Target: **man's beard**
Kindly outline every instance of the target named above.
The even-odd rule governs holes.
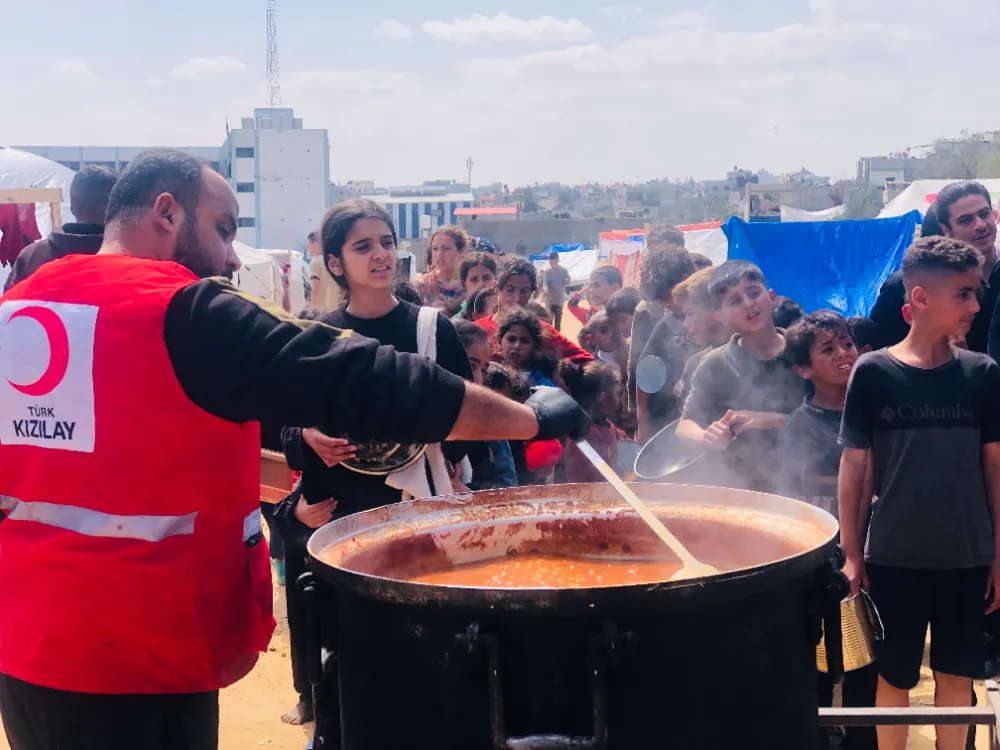
[[[198,240],[193,221],[189,217],[177,239],[175,254],[175,260],[201,278],[205,278],[220,275],[221,270],[213,267],[211,260],[210,253],[201,246]]]

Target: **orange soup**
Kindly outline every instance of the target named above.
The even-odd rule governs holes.
[[[438,585],[483,588],[584,588],[652,583],[667,581],[683,566],[675,561],[575,558],[535,553],[485,560],[446,568],[409,578],[414,582]]]

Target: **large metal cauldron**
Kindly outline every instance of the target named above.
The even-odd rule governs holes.
[[[335,620],[344,750],[559,748],[626,750],[700,749],[740,747],[809,750],[819,747],[815,651],[822,621],[827,625],[827,653],[839,654],[839,602],[845,592],[835,564],[837,523],[831,516],[801,502],[759,493],[696,486],[635,484],[633,488],[701,560],[720,567],[742,563],[742,569],[704,579],[588,589],[482,589],[412,583],[405,578],[452,564],[534,552],[580,556],[655,557],[661,544],[607,485],[570,485],[522,488],[393,505],[341,519],[316,532],[308,545],[314,570],[336,602],[326,614]]]

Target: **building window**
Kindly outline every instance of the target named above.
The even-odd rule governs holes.
[[[236,184],[236,193],[251,193],[255,192],[255,184],[251,182],[242,182]]]
[[[254,158],[255,154],[253,147],[237,147],[235,150],[235,154],[237,158]]]
[[[399,238],[407,238],[407,214],[404,206],[402,210],[399,211]],[[394,204],[386,207],[395,215],[397,208]]]
[[[239,217],[238,222],[238,228],[255,228],[255,217]]]
[[[420,214],[420,204],[414,203],[410,205],[411,211],[411,237],[416,238],[420,238],[420,222],[419,218]]]

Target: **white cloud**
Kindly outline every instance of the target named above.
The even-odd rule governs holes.
[[[413,36],[413,31],[407,26],[398,20],[392,19],[382,21],[375,26],[374,33],[378,36],[390,39],[401,39],[408,38]]]
[[[437,40],[467,44],[474,44],[490,42],[511,42],[541,44],[546,43],[568,43],[584,41],[595,33],[579,19],[559,19],[546,15],[535,19],[521,19],[501,12],[492,18],[474,12],[468,19],[457,19],[450,21],[427,21],[422,24],[423,31]]]
[[[93,75],[90,69],[84,62],[78,61],[65,60],[53,63],[51,67],[52,73],[59,78],[70,79],[79,79],[91,77]]]
[[[173,75],[191,77],[209,73],[224,73],[245,71],[248,67],[237,59],[227,56],[220,56],[216,57],[194,57],[176,66],[172,71]]]

